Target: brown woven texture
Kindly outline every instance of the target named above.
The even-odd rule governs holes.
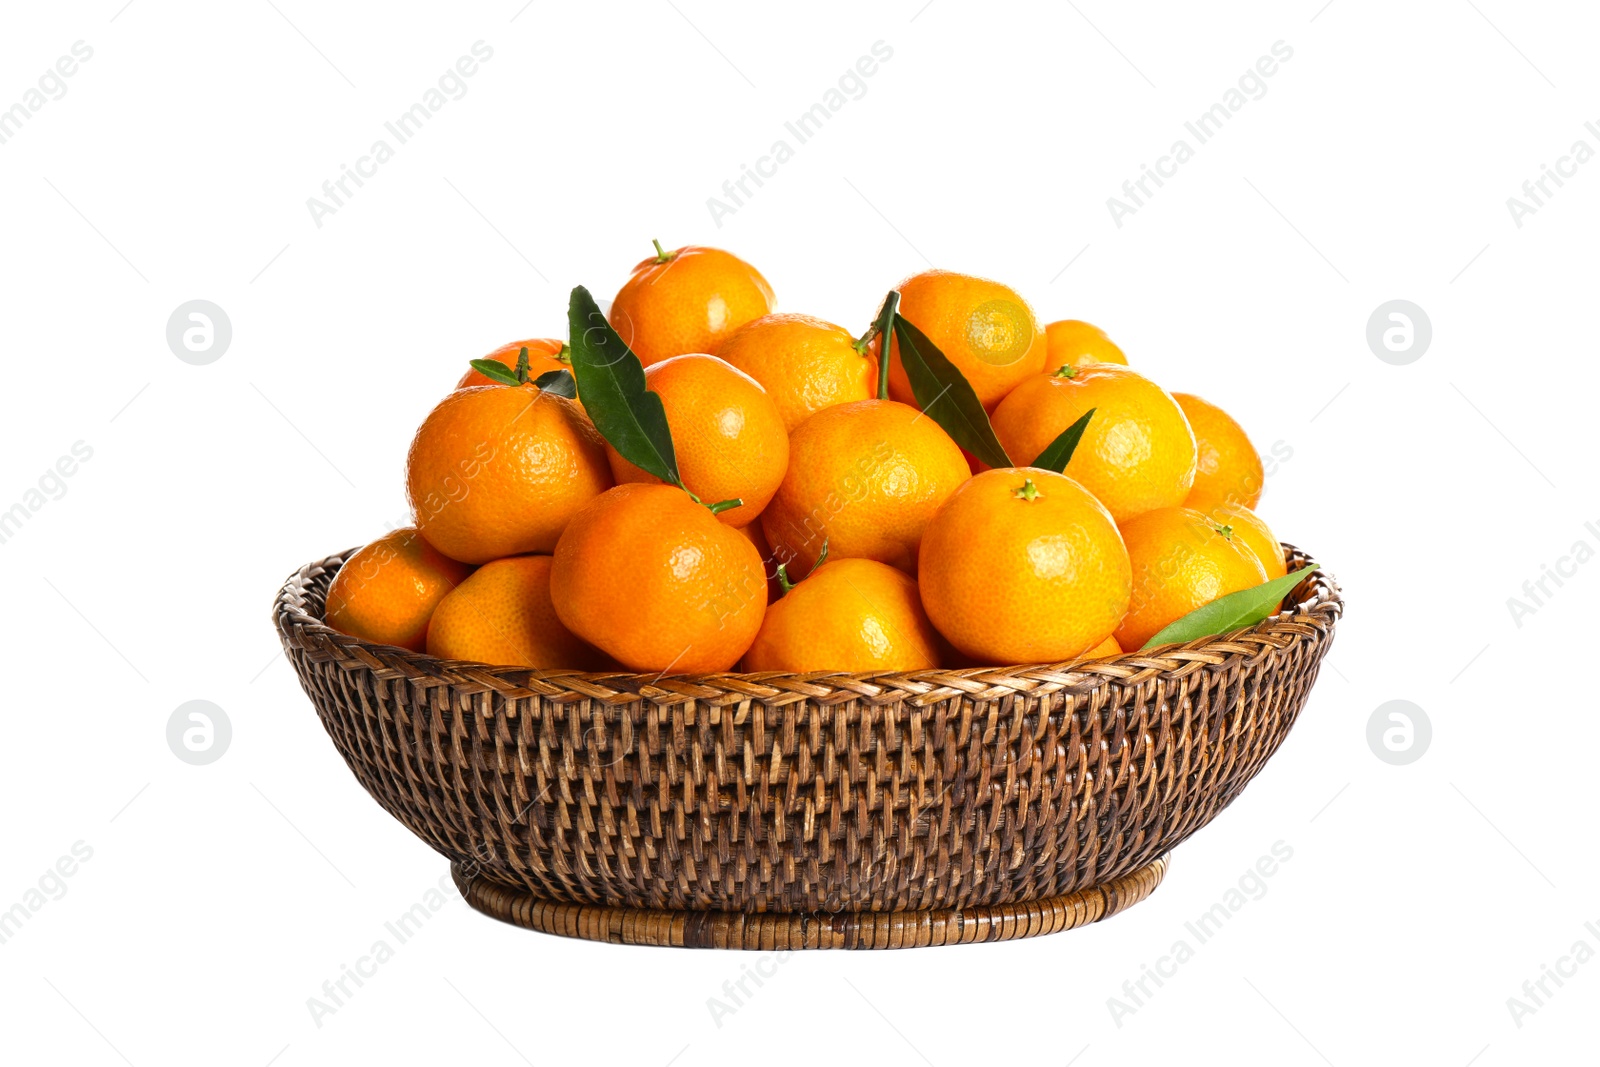
[[[361,784],[389,812],[453,863],[473,905],[520,925],[632,943],[743,945],[750,938],[723,922],[720,939],[694,933],[691,915],[675,940],[661,915],[608,916],[542,907],[560,904],[653,912],[792,913],[787,944],[838,940],[810,930],[820,913],[871,912],[848,938],[863,948],[920,919],[893,913],[944,913],[958,924],[942,941],[998,939],[961,933],[959,914],[996,907],[998,919],[1060,929],[1082,923],[1046,916],[1087,906],[1074,895],[1133,876],[1118,899],[1143,898],[1160,878],[1166,853],[1216,816],[1257,773],[1287,735],[1308,695],[1343,607],[1336,583],[1320,570],[1300,584],[1281,613],[1248,630],[1106,661],[882,674],[729,674],[663,677],[502,668],[444,660],[336,633],[321,622],[326,591],[348,552],[305,566],[283,585],[273,612],[283,645],[332,740]],[[1310,558],[1287,545],[1291,570]]]
[[[1163,878],[1169,861],[1166,857],[1106,883],[1045,900],[950,909],[800,913],[724,911],[667,911],[549,902],[524,891],[495,885],[459,864],[451,866],[454,879],[470,905],[487,915],[518,926],[562,936],[629,945],[781,951],[799,949],[891,949],[1001,941],[1054,933],[1106,919],[1147,898]]]

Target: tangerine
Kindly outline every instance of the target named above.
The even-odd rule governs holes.
[[[411,526],[398,528],[360,549],[345,561],[329,585],[324,620],[332,629],[369,641],[397,646],[420,652],[424,650],[428,622],[437,604],[471,575],[474,568],[443,555]]]
[[[1241,505],[1221,504],[1204,513],[1216,525],[1229,527],[1235,540],[1241,541],[1251,550],[1263,567],[1268,581],[1287,574],[1287,561],[1284,549],[1268,525],[1253,511]]]
[[[744,670],[756,672],[867,671],[908,671],[938,667],[938,638],[921,605],[916,581],[897,568],[870,559],[842,558],[827,561],[770,605],[754,642],[744,657]]]
[[[1139,650],[1163,627],[1222,596],[1261,584],[1267,578],[1261,563],[1245,542],[1197,511],[1183,507],[1165,507],[1146,512],[1120,527],[1133,569],[1133,591],[1128,611],[1114,635],[1121,648]]]
[[[569,518],[584,504],[612,485],[604,443],[578,403],[532,386],[496,385],[462,388],[446,396],[429,414],[415,434],[407,460],[407,488],[418,530],[446,555],[470,563],[483,563],[500,557],[552,550]]]
[[[960,449],[934,421],[912,407],[894,401],[870,399],[823,408],[799,425],[790,436],[790,466],[760,520],[775,557],[792,571],[803,574],[815,565],[826,542],[831,558],[854,557],[874,559],[914,574],[918,544],[933,513],[971,474]]]
[[[986,409],[992,410],[1015,385],[1044,369],[1048,348],[1046,336],[1029,304],[1011,288],[995,281],[943,270],[931,270],[909,277],[901,283],[899,313],[924,333],[963,374]],[[899,356],[899,344],[896,338],[890,346],[889,392],[892,399],[916,407],[916,401]]]
[[[1122,655],[1124,650],[1117,644],[1114,636],[1108,636],[1103,642],[1083,654],[1082,658],[1092,660],[1111,658]]]
[[[766,610],[766,582],[760,555],[750,539],[723,523],[681,489],[669,485],[633,483],[616,486],[579,509],[556,545],[550,580],[551,597],[558,617],[568,629],[633,671],[695,673],[727,671],[751,646]]]
[[[603,654],[568,631],[555,613],[550,594],[551,556],[527,555],[494,560],[481,566],[439,602],[427,627],[426,650],[431,655],[449,659],[541,669],[565,668],[586,671],[601,671],[612,665]]]
[[[1197,443],[1197,461],[1195,479],[1184,505],[1208,513],[1218,505],[1235,504],[1253,509],[1259,502],[1264,484],[1264,468],[1259,454],[1240,424],[1220,408],[1194,395],[1177,393],[1172,395],[1188,419]]]
[[[1064,431],[1091,409],[1095,410],[1065,471],[1101,500],[1119,524],[1153,508],[1182,505],[1193,484],[1196,455],[1194,436],[1177,402],[1156,384],[1127,367],[1106,363],[1088,363],[1030,377],[1009,394],[995,410],[992,421],[997,436],[1013,462],[1030,463]]]
[[[918,574],[922,601],[934,626],[962,654],[987,663],[1013,664],[1068,661],[1101,644],[1116,627],[1128,608],[1132,578],[1128,554],[1111,516],[1103,504],[1072,478],[1038,468],[993,468],[970,479],[953,494],[928,525],[921,542]]]
[[[665,358],[688,353],[715,354],[721,341],[742,325],[774,310],[774,293],[765,278],[752,265],[721,249],[689,245],[668,253],[656,241],[657,255],[641,261],[615,296],[608,317],[613,328],[646,366]]]
[[[509,342],[482,358],[498,361],[514,370],[517,365],[522,347],[528,348],[529,356],[529,382],[552,370],[564,370],[571,371],[572,367],[566,344],[558,339],[543,338]],[[457,383],[457,389],[475,386],[502,384],[484,375],[475,368],[470,367]]]
[[[746,526],[762,512],[782,481],[789,460],[789,442],[782,417],[775,403],[756,380],[713,355],[691,354],[660,360],[645,369],[646,386],[660,396],[671,432],[679,473],[685,487],[707,505],[738,498],[743,504],[718,512],[718,519],[729,526]],[[660,482],[657,478],[626,460],[608,444],[605,449],[615,482]]]
[[[1121,349],[1111,341],[1104,330],[1087,322],[1068,319],[1049,323],[1046,327],[1048,351],[1047,368],[1093,362],[1127,365],[1127,360]]]
[[[766,315],[740,326],[719,347],[717,355],[759,382],[776,403],[789,433],[814,412],[836,404],[873,398],[878,374],[876,357],[857,349],[855,340],[844,328],[807,315],[781,313]]]

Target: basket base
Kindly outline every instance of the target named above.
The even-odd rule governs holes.
[[[452,865],[453,879],[472,908],[501,921],[549,934],[617,944],[773,951],[801,949],[890,949],[1000,941],[1051,934],[1102,920],[1144,900],[1163,881],[1170,853],[1137,870],[1101,885],[1044,900],[933,911],[798,913],[651,910],[552,902],[466,874],[459,865]]]

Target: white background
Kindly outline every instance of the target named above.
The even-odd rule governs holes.
[[[1596,162],[1516,226],[1505,202],[1600,119],[1592,9],[1490,0],[1021,5],[914,0],[798,6],[662,0],[614,8],[540,0],[444,5],[96,0],[9,8],[0,42],[0,108],[14,103],[80,39],[94,55],[0,151],[4,368],[0,511],[20,501],[78,440],[94,453],[1,549],[6,715],[0,910],[20,901],[79,840],[94,853],[0,950],[0,1041],[8,1062],[267,1065],[351,1062],[906,1063],[1511,1063],[1591,1061],[1600,961],[1586,964],[1518,1027],[1506,1002],[1596,924],[1594,612],[1600,563],[1585,563],[1518,625],[1506,603],[1581,540],[1600,548],[1594,456]],[[1350,609],[1299,726],[1246,795],[1176,854],[1168,880],[1149,901],[1102,925],[1030,942],[888,954],[796,954],[720,1027],[706,1006],[755,956],[601,946],[523,932],[451,904],[319,1027],[306,1004],[436,883],[447,865],[363,795],[279,654],[268,606],[287,572],[405,521],[402,460],[412,430],[473,358],[514,337],[560,333],[572,284],[610,296],[654,238],[729,247],[766,272],[782,306],[862,328],[893,282],[931,265],[998,277],[1030,296],[1042,318],[1083,317],[1105,326],[1146,374],[1224,405],[1267,447],[1290,446],[1260,509],[1281,537],[1312,550],[1343,583]],[[1120,228],[1105,205],[1280,40],[1294,50],[1266,87]],[[494,58],[319,229],[305,205],[481,39]],[[880,40],[894,53],[827,125],[719,228],[705,205]],[[1120,1025],[1107,1005],[1280,840],[1294,854],[1232,921]],[[226,709],[234,739],[219,762],[189,767],[166,747],[168,715],[197,697]],[[167,316],[197,297],[226,309],[234,341],[210,366],[181,363],[165,344]],[[1368,750],[1367,718],[1391,698],[1425,708],[1434,740],[1417,763],[1391,767]],[[1411,365],[1380,362],[1364,339],[1369,314],[1396,297],[1426,309],[1434,341]]]

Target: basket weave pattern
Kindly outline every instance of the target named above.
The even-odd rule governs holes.
[[[334,743],[362,785],[390,813],[470,876],[483,900],[505,891],[540,903],[681,912],[783,913],[924,912],[1045,901],[1129,878],[1153,889],[1166,853],[1231,803],[1282,742],[1307,698],[1343,607],[1336,583],[1319,570],[1291,596],[1292,607],[1248,631],[1103,662],[886,674],[727,674],[685,677],[533,671],[446,661],[336,633],[321,622],[326,592],[346,553],[303,567],[281,589],[273,615],[287,654]],[[1291,547],[1291,570],[1310,561]]]

